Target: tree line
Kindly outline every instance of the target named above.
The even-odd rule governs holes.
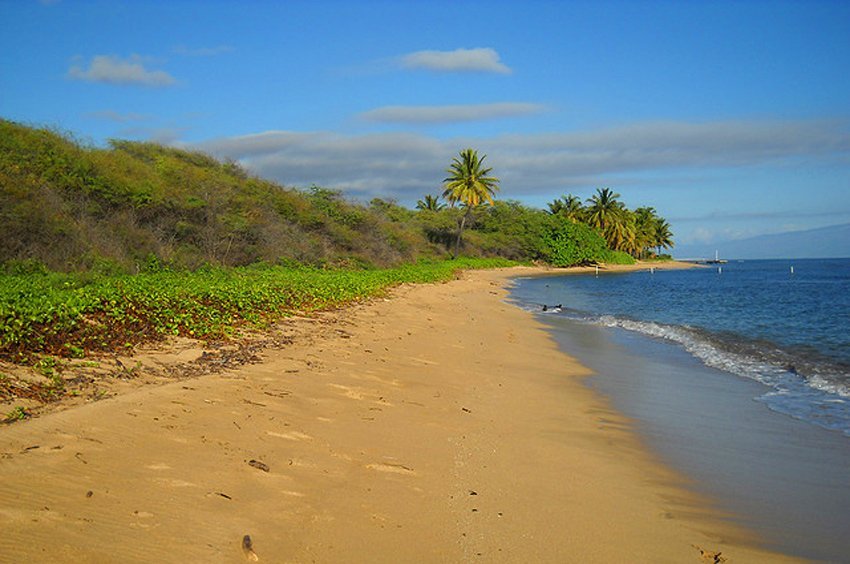
[[[640,207],[630,211],[619,199],[620,195],[607,188],[601,188],[583,204],[579,198],[571,194],[556,199],[548,204],[548,212],[571,222],[582,223],[598,230],[602,235],[611,249],[628,253],[636,258],[645,259],[673,247],[672,232],[669,224],[663,217],[659,216],[653,207]]]
[[[593,262],[605,258],[605,250],[627,254],[637,259],[652,258],[673,247],[672,233],[669,223],[651,207],[640,207],[630,211],[620,199],[620,195],[607,188],[601,188],[584,203],[574,194],[565,195],[549,203],[546,211],[557,221],[547,221],[541,236],[551,254],[564,236],[572,240],[571,245],[599,246],[592,233],[575,226],[582,225],[593,229],[604,241],[604,248],[600,248],[598,255],[583,253],[581,262]],[[498,191],[499,179],[492,175],[492,168],[483,166],[486,155],[479,157],[477,151],[467,147],[454,159],[447,171],[450,175],[444,180],[443,203],[434,195],[427,195],[416,203],[417,210],[437,214],[447,207],[461,206],[463,213],[459,216],[454,255],[458,254],[464,229],[475,216],[476,209],[485,206],[495,207],[494,194]]]

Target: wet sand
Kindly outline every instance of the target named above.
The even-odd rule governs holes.
[[[0,429],[0,560],[55,562],[241,562],[463,562],[714,562],[717,552],[729,562],[779,562],[795,560],[755,547],[756,537],[723,519],[708,501],[684,489],[682,478],[653,458],[637,438],[630,421],[582,383],[589,372],[563,353],[533,316],[504,303],[506,279],[522,272],[513,270],[468,273],[447,284],[398,288],[389,298],[302,323],[314,327],[286,346],[264,350],[262,363],[164,385],[144,387]]]
[[[734,515],[735,520],[760,533],[769,545],[783,551],[828,562],[847,562],[850,543],[845,533],[850,527],[850,442],[839,432],[828,430],[769,409],[765,403],[755,400],[770,390],[763,384],[708,367],[675,345],[619,329],[582,325],[548,315],[545,320],[562,346],[596,372],[586,383],[610,398],[616,408],[639,422],[636,430],[663,459],[695,480],[691,487],[704,494]]]

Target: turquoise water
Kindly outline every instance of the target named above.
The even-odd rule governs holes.
[[[708,268],[586,276],[551,277],[519,280],[513,295],[525,308],[534,309],[550,306],[548,314],[560,315],[587,324],[617,327],[676,344],[706,365],[767,385],[766,392],[757,398],[776,411],[850,436],[850,259],[779,261],[781,260],[736,262]]]

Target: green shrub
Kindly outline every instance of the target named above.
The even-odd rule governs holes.
[[[601,261],[608,264],[625,265],[631,265],[636,263],[635,259],[630,255],[622,251],[617,251],[606,249],[601,256]]]
[[[516,201],[506,201],[497,201],[477,217],[472,229],[481,234],[480,245],[484,252],[491,255],[500,256],[514,260],[545,260],[547,255],[547,247],[544,234],[559,220],[541,210],[527,207]]]
[[[597,231],[586,225],[565,220],[557,220],[544,235],[544,240],[546,247],[546,260],[554,266],[563,267],[592,264],[603,261],[603,257],[608,250],[604,239]]]

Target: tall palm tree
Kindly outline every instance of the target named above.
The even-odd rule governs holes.
[[[597,193],[588,199],[587,214],[587,222],[590,226],[604,231],[609,225],[617,220],[622,210],[622,206],[618,199],[621,195],[614,192],[607,188],[597,189]]]
[[[649,253],[649,249],[656,246],[656,231],[659,217],[653,207],[639,207],[634,212],[636,222],[635,245],[635,250],[637,258],[645,258]]]
[[[668,249],[674,247],[673,235],[668,222],[662,218],[658,217],[656,220],[654,245],[657,249],[658,254],[660,254],[662,249]]]
[[[613,220],[607,225],[603,231],[603,236],[608,241],[610,249],[626,252],[635,256],[638,254],[637,223],[635,213],[626,208],[624,204],[618,202],[619,209]]]
[[[635,222],[634,215],[617,199],[621,196],[607,188],[597,189],[597,193],[588,199],[585,215],[585,222],[600,231],[611,249],[629,252],[634,252],[635,234]]]
[[[440,203],[439,197],[429,194],[427,194],[423,199],[417,201],[416,208],[420,210],[439,211],[445,207],[445,204]]]
[[[460,151],[459,157],[455,157],[446,172],[450,175],[443,181],[444,187],[443,197],[452,205],[459,204],[466,209],[459,222],[458,233],[454,251],[454,258],[458,255],[462,234],[465,226],[474,209],[480,205],[493,204],[493,197],[498,188],[499,179],[490,175],[492,168],[483,168],[483,162],[486,156],[478,157],[477,151],[468,148]]]

